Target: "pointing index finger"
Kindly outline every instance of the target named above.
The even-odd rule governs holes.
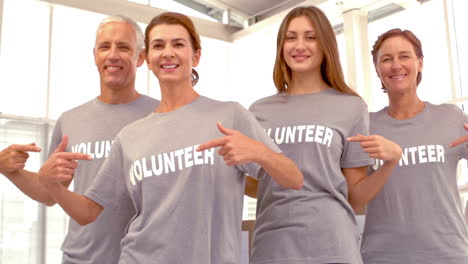
[[[197,151],[204,151],[204,150],[216,147],[223,146],[226,144],[226,137],[221,137],[223,138],[220,138],[212,140],[200,145],[196,150]]]
[[[347,138],[348,141],[353,142],[361,142],[371,140],[371,137],[369,136],[359,135],[358,133],[358,135],[350,137]]]
[[[82,153],[64,152],[58,154],[60,158],[63,158],[69,160],[92,160],[92,157],[89,155]]]
[[[41,150],[41,148],[36,146],[32,144],[27,144],[29,145],[15,145],[11,147],[16,151],[29,152],[40,152]]]

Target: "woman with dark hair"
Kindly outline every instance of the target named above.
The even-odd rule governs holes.
[[[290,11],[283,21],[278,32],[276,60],[273,77],[278,93],[255,102],[250,109],[267,132],[289,158],[296,162],[304,176],[304,187],[300,190],[286,190],[267,177],[259,179],[256,224],[252,249],[251,264],[362,263],[359,251],[359,235],[354,210],[362,210],[367,202],[375,196],[400,158],[401,150],[398,145],[379,136],[368,136],[368,113],[366,103],[345,83],[339,59],[338,50],[333,28],[323,12],[315,7],[299,7]],[[367,178],[367,167],[372,164],[372,158],[379,158],[386,161],[380,170]]]
[[[152,114],[124,128],[115,139],[110,155],[102,167],[95,181],[83,196],[70,192],[59,184],[47,186],[52,195],[71,217],[83,225],[94,221],[105,208],[117,208],[122,204],[132,203],[136,213],[128,225],[126,234],[121,243],[123,249],[118,263],[179,263],[228,264],[240,262],[240,244],[243,194],[246,173],[256,178],[265,172],[286,188],[301,189],[303,176],[294,163],[283,155],[249,112],[237,103],[216,101],[200,95],[193,89],[199,77],[193,67],[197,67],[201,54],[200,39],[190,19],[179,13],[164,13],[152,19],[146,29],[145,40],[148,66],[158,79],[161,90],[161,103]],[[214,147],[220,147],[216,156]]]
[[[468,148],[462,143],[468,141],[465,129],[468,129],[468,116],[455,106],[446,104],[436,105],[419,100],[417,93],[417,88],[422,78],[423,60],[422,44],[410,30],[392,29],[379,36],[372,50],[374,66],[389,100],[389,105],[381,110],[370,115],[370,132],[385,136],[401,145],[403,152],[401,160],[378,195],[368,205],[361,251],[365,263],[373,264],[430,263],[459,264],[468,263],[468,230],[463,218],[463,211],[457,186],[456,173],[458,160],[468,157]],[[375,165],[370,169],[374,171],[381,167],[382,161],[376,159]]]

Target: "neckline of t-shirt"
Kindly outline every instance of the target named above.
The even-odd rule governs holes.
[[[290,94],[286,92],[281,92],[276,95],[284,96],[288,96],[290,98],[297,98],[312,97],[320,95],[325,94],[339,93],[340,92],[333,88],[329,88],[316,92],[312,93],[300,94]]]
[[[161,113],[157,112],[152,112],[151,115],[154,116],[163,117],[161,116],[166,116],[179,113],[180,112],[190,108],[201,100],[205,98],[204,96],[200,95],[198,97],[189,103],[174,110],[173,111]]]
[[[95,97],[94,100],[95,104],[106,107],[115,108],[127,106],[132,106],[130,105],[136,104],[142,100],[144,100],[145,95],[141,94],[140,95],[137,99],[136,99],[128,103],[120,104],[111,104],[103,102],[98,99],[98,97]]]
[[[427,101],[423,101],[424,105],[424,107],[422,111],[418,113],[414,116],[407,119],[397,119],[392,117],[388,112],[388,106],[387,106],[383,109],[385,117],[393,122],[397,122],[395,123],[401,122],[416,121],[420,119],[423,119],[430,110],[429,109],[432,105],[428,102]]]

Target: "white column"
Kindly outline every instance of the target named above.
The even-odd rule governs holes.
[[[372,96],[370,76],[372,68],[371,67],[370,53],[368,45],[368,36],[367,27],[368,23],[367,16],[367,12],[359,9],[346,10],[343,14],[344,26],[344,32],[346,47],[346,53],[348,68],[348,84],[359,93],[368,104],[371,104],[371,100]]]
[[[3,0],[0,0],[0,54],[1,52],[1,46],[2,34],[3,18]]]

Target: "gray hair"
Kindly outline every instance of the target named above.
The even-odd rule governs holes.
[[[132,19],[128,17],[121,15],[113,15],[115,16],[110,16],[103,19],[100,23],[96,32],[96,34],[99,32],[103,25],[113,22],[127,23],[128,24],[132,27],[135,33],[137,48],[137,54],[139,54],[144,48],[144,37],[141,29],[139,25]]]

